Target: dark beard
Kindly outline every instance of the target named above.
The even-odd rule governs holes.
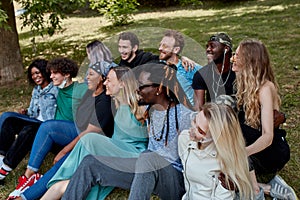
[[[125,61],[129,62],[127,61],[130,60],[133,56],[134,52],[132,51],[131,51],[129,56],[128,57]]]

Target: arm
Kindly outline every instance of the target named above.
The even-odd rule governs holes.
[[[71,151],[80,139],[82,137],[86,134],[92,132],[100,133],[102,130],[101,128],[91,124],[89,124],[87,128],[87,129],[82,132],[71,142],[67,145],[58,153],[54,159],[54,164],[58,161],[66,154]]]
[[[262,135],[252,144],[247,147],[246,148],[248,155],[251,155],[259,152],[271,145],[273,138],[273,130],[274,132],[273,123],[273,110],[274,108],[272,91],[276,90],[275,89],[273,84],[273,86],[267,83],[260,89],[259,94],[259,99],[261,106],[261,117]]]
[[[188,57],[182,56],[181,58],[182,64],[186,71],[193,70],[196,64],[193,60],[189,59]]]
[[[205,90],[194,90],[194,109],[197,111],[199,111],[201,106],[203,106],[205,102]]]

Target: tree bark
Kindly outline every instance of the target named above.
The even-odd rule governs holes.
[[[17,34],[16,24],[13,1],[7,0],[1,0],[2,5],[2,9],[7,13],[8,17],[7,25],[11,28],[8,29],[0,28],[0,85],[13,81],[17,78],[23,75],[24,72],[23,67],[22,60],[19,43],[18,32]]]

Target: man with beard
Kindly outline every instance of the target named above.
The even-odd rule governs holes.
[[[193,68],[189,68],[186,70],[184,66],[183,61],[179,59],[179,55],[182,51],[184,46],[184,39],[181,33],[177,31],[173,30],[167,30],[164,35],[161,41],[158,49],[160,53],[159,56],[160,61],[166,62],[168,65],[172,65],[176,66],[177,72],[176,71],[176,76],[189,101],[193,106],[194,104],[194,92],[192,86],[192,82],[194,74],[202,67],[196,63]]]
[[[133,68],[139,65],[147,63],[153,61],[153,62],[157,62],[159,61],[159,57],[149,52],[143,52],[145,51],[139,49],[139,41],[137,37],[134,33],[130,32],[124,32],[119,35],[118,44],[118,50],[120,54],[121,58],[119,65],[120,66],[127,66],[131,68]]]
[[[194,106],[195,110],[199,110],[200,107],[206,102],[214,101],[217,97],[224,94],[228,95],[232,95],[234,93],[233,89],[233,85],[235,78],[235,73],[231,69],[231,65],[230,60],[232,53],[232,40],[227,34],[223,33],[218,33],[211,36],[207,43],[206,48],[206,53],[208,61],[208,65],[205,66],[196,73],[193,78],[192,85],[194,92]],[[205,97],[205,92],[206,94],[206,100]]]

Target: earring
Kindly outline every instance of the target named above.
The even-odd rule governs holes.
[[[157,91],[156,95],[158,96],[159,94]]]

